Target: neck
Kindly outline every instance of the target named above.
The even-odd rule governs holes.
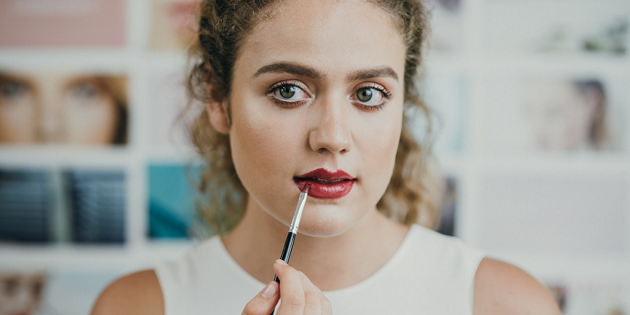
[[[407,227],[389,220],[374,208],[347,231],[334,237],[311,237],[298,233],[289,265],[302,272],[318,287],[324,291],[336,290],[356,284],[366,279],[383,266],[395,253],[408,231]],[[269,282],[274,276],[272,268],[273,262],[279,258],[288,230],[287,226],[276,220],[263,210],[249,205],[245,215],[237,227],[222,239],[228,252],[244,270],[263,283]]]

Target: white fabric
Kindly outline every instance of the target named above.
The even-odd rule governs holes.
[[[445,315],[449,314],[466,315],[472,314],[474,278],[478,266],[484,255],[481,251],[467,246],[457,238],[445,236],[420,226],[414,225],[393,257],[373,275],[360,283],[344,289],[324,292],[333,305],[333,314],[410,314]],[[247,302],[259,292],[265,285],[244,271],[231,257],[218,237],[214,237],[201,244],[180,260],[158,264],[156,271],[164,295],[166,315],[185,314],[189,315],[226,314],[240,314]]]

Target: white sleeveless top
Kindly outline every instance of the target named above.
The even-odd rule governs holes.
[[[474,279],[477,268],[484,255],[481,251],[467,246],[459,239],[442,235],[418,225],[413,225],[398,250],[384,266],[367,279],[355,285],[340,290],[324,292],[332,304],[334,314],[412,314],[445,315],[449,314],[466,315],[472,314]],[[240,314],[245,306],[266,284],[259,281],[242,269],[232,258],[224,247],[219,237],[216,236],[202,243],[179,260],[160,264],[155,270],[163,293],[165,306],[165,315]]]

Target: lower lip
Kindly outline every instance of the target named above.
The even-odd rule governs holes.
[[[310,185],[310,190],[308,193],[309,197],[312,197],[322,199],[336,199],[341,198],[347,195],[352,189],[355,181],[353,180],[347,180],[332,184],[328,184],[313,180],[304,180],[294,179],[295,184],[299,187],[305,187],[301,185]]]

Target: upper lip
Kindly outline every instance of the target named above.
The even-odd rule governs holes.
[[[296,176],[297,179],[311,179],[332,180],[355,180],[355,178],[342,170],[330,171],[323,168],[319,168],[312,171]]]

